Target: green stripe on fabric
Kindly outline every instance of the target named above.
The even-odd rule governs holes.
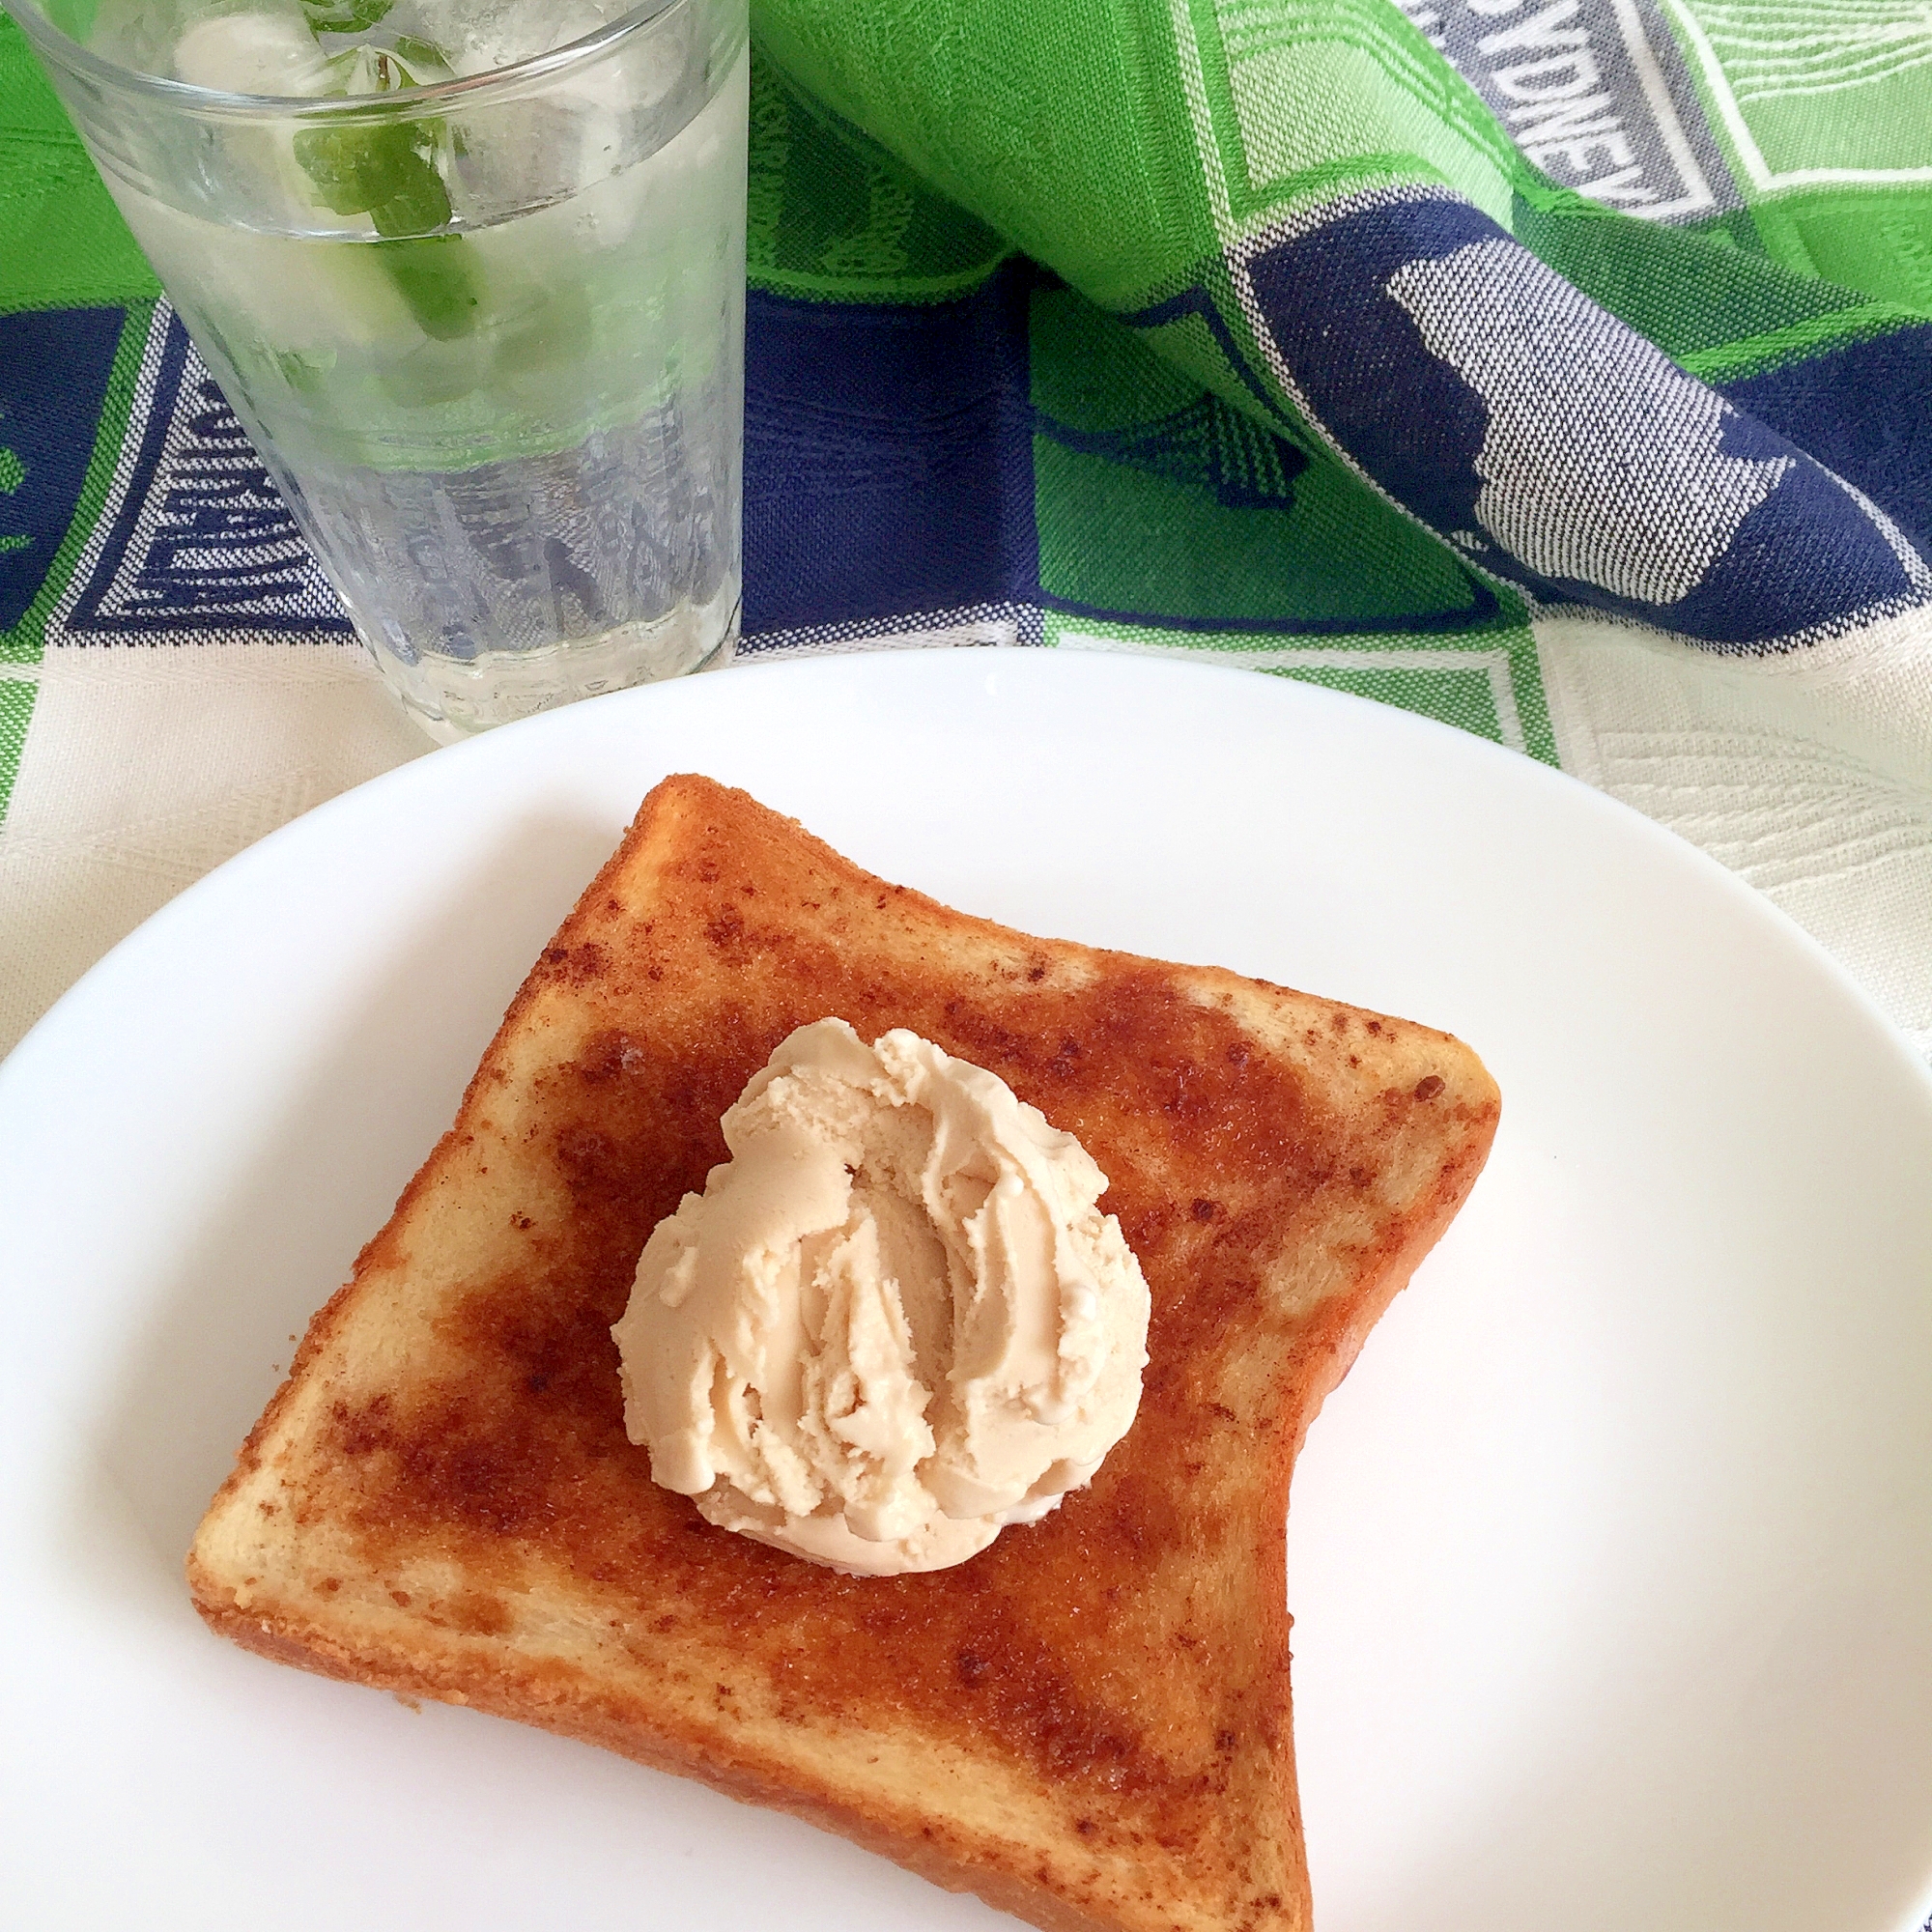
[[[748,274],[748,285],[769,293],[816,300],[861,303],[936,303],[973,293],[987,280],[991,270],[978,267],[943,276],[895,278],[888,289],[872,285],[855,286],[850,280],[764,268]]]
[[[1506,218],[1512,179],[1527,165],[1472,89],[1436,55],[1414,26],[1386,0],[1186,0],[1202,68],[1207,108],[1235,220],[1250,231],[1305,194],[1312,174],[1333,160],[1383,159],[1392,182],[1444,181],[1499,219]]]
[[[1508,674],[1524,739],[1523,751],[1538,760],[1559,768],[1561,764],[1550,718],[1538,649],[1525,616],[1520,629],[1508,632]]]
[[[1520,724],[1506,733],[1495,676],[1487,667],[1443,667],[1423,670],[1364,666],[1314,666],[1269,668],[1269,674],[1338,690],[1422,715],[1520,751],[1528,746],[1511,741],[1520,731]]]
[[[1744,207],[1687,222],[1679,232],[1690,233],[1715,245],[1732,248],[1768,260],[1770,255],[1752,209]]]
[[[1932,185],[1817,187],[1782,195],[1775,206],[1759,212],[1798,267],[1878,298],[1907,306],[1922,317],[1932,316]]]
[[[0,14],[0,311],[38,308],[99,306],[154,297],[159,287],[18,29]]]
[[[1324,453],[1314,454],[1201,385],[1179,363],[1208,354],[1199,341],[1181,355],[1162,356],[1165,334],[1196,318],[1155,328],[1131,328],[1065,288],[1042,288],[1032,295],[1029,336],[1039,582],[1049,596],[1081,609],[1141,613],[1152,621],[1297,630],[1326,623],[1435,633],[1482,623],[1490,599],[1456,554]]]
[[[1729,228],[1671,229],[1641,221],[1561,189],[1541,185],[1518,197],[1513,227],[1519,238],[1581,291],[1666,351],[1687,372],[1708,381],[1742,380],[1850,343],[1872,340],[1903,327],[1923,327],[1924,311],[1888,299],[1874,300],[1855,285],[1817,278],[1736,242],[1737,216]]]
[[[1353,476],[1332,462],[1313,462],[1283,488],[1280,507],[1235,496],[1226,485],[1245,417],[1205,397],[1203,409],[1176,424],[1171,445],[1189,434],[1203,445],[1198,451],[1119,440],[1105,454],[1066,447],[1048,430],[1034,440],[1040,582],[1049,595],[1083,608],[1133,611],[1183,621],[1299,628],[1303,624],[1413,625],[1419,635],[1461,622],[1479,622],[1481,593],[1449,547],[1368,493]]]
[[[748,281],[755,288],[835,301],[919,302],[948,299],[979,287],[1012,251],[991,229],[934,192],[884,150],[796,93],[755,45],[753,54],[747,249]]]
[[[1828,325],[1819,341],[1832,340],[1834,317],[1870,314],[1871,301],[1856,290],[1802,275],[1772,260],[1690,231],[1668,229],[1592,204],[1566,190],[1541,189],[1517,196],[1513,226],[1519,240],[1583,292],[1690,369],[1692,360],[1820,323]],[[1894,311],[1894,327],[1913,319],[1904,311]]]
[[[1269,360],[1232,274],[1227,256],[1217,251],[1151,292],[1143,313],[1169,308],[1172,319],[1151,324],[1139,319],[1126,324],[1137,339],[1151,344],[1200,385],[1212,390],[1278,434],[1289,434],[1310,451],[1327,451],[1327,442],[1291,399],[1264,374]],[[1220,336],[1223,329],[1241,362],[1238,367]]]
[[[1890,303],[1869,303],[1805,321],[1748,339],[1675,357],[1686,372],[1711,383],[1747,379],[1854,343],[1875,340],[1903,327],[1924,327],[1924,318]]]
[[[153,300],[139,300],[128,305],[107,383],[92,451],[71,520],[42,585],[16,626],[0,636],[0,664],[38,664],[43,657],[47,620],[65,592],[105,505],[118,466],[156,307]]]
[[[13,789],[19,772],[27,730],[38,686],[31,679],[0,677],[0,826],[4,823]]]
[[[891,0],[868,8],[857,28],[849,0],[753,0],[753,29],[789,76],[905,160],[917,175],[1019,247],[1113,307],[1141,307],[1148,289],[1213,250],[1220,241],[1199,164],[1173,33],[1164,9],[1100,0],[1060,0],[1029,10],[1023,55],[1014,43],[1019,24],[1005,7],[962,6],[936,14],[921,0]]]

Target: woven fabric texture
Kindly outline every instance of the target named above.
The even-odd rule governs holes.
[[[759,0],[751,119],[744,655],[951,641],[1207,654],[1422,711],[1577,773],[1705,845],[1830,945],[1923,1050],[1932,1051],[1932,49],[1919,6],[1832,0],[1792,22],[1769,0]],[[171,676],[214,709],[235,701],[307,777],[269,791],[291,809],[406,753],[407,740],[360,738],[362,760],[317,757],[259,714],[286,665],[289,719],[323,729],[306,664],[345,693],[366,687],[342,612],[11,25],[0,24],[0,882],[32,858],[37,912],[9,911],[12,957],[75,960],[135,911],[93,914],[86,945],[43,945],[64,824],[74,827],[73,890],[100,908],[102,852],[155,853],[157,825],[203,823],[234,751],[113,783],[115,826],[76,811],[117,732],[90,726],[90,706],[154,703]],[[8,1009],[16,1028],[45,1000],[48,976],[29,973]],[[250,666],[245,703],[212,667],[239,648]]]

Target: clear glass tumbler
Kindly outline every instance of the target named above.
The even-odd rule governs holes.
[[[40,52],[126,218],[321,558],[390,687],[435,737],[445,741],[569,699],[702,668],[729,654],[739,616],[748,0],[651,0],[548,52],[491,67],[526,22],[554,37],[565,8],[548,0],[406,9],[449,22],[436,44],[420,34],[318,41],[318,10],[347,36],[389,12],[388,1],[4,0]]]

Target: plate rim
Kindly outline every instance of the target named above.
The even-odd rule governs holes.
[[[367,810],[367,797],[431,782],[421,775],[509,755],[502,750],[582,729],[586,707],[607,718],[618,710],[695,702],[687,694],[718,691],[724,676],[742,671],[812,682],[835,676],[920,676],[942,666],[959,676],[989,665],[1026,665],[1021,676],[1063,674],[1044,667],[1084,667],[1071,674],[1192,680],[1199,676],[1265,678],[1272,701],[1334,709],[1397,737],[1409,732],[1511,773],[1531,786],[1553,783],[1561,793],[1653,841],[1658,853],[1691,864],[1738,904],[1749,908],[1826,974],[1880,1034],[1932,1104],[1932,1065],[1837,956],[1773,900],[1689,838],[1565,770],[1438,719],[1292,676],[1262,673],[1251,667],[1135,653],[1048,649],[1022,645],[938,646],[833,653],[767,661],[739,658],[711,671],[637,686],[543,712],[451,745],[425,747],[424,753],[344,789],[264,835],[195,879],[142,921],[71,984],[0,1061],[0,1122],[18,1061],[38,1057],[70,1004],[123,968],[123,953],[154,942],[187,908],[191,918],[205,895],[227,889],[233,877],[275,861],[283,850],[344,811]]]
[[[1557,769],[1449,724],[1350,694],[1289,679],[1272,679],[1277,703],[1320,713],[1336,708],[1397,738],[1417,734],[1486,763],[1530,793],[1552,779],[1571,801],[1637,834],[1655,859],[1690,868],[1741,909],[1747,906],[1766,941],[1796,947],[1830,989],[1865,1022],[1861,1034],[1910,1071],[1912,1101],[1932,1113],[1932,1073],[1911,1043],[1835,958],[1779,908],[1713,857],[1634,809]],[[265,836],[188,886],[123,940],[66,992],[0,1065],[0,1130],[14,1112],[14,1078],[34,1075],[49,1037],[57,1043],[68,1013],[138,964],[145,947],[166,943],[177,924],[199,918],[201,906],[257,871],[286,871],[286,854],[343,815],[371,810],[369,799],[447,783],[447,775],[522,753],[504,751],[584,728],[582,707],[568,707],[443,751],[440,760],[420,756],[350,788]],[[921,664],[949,666],[944,675],[969,678],[1004,663],[1025,666],[1022,675],[1083,680],[1093,672],[1048,669],[1062,661],[1033,647],[979,648],[969,653],[943,647],[748,666],[790,681],[829,677],[922,676]],[[722,701],[685,694],[719,690],[714,678],[633,690],[590,701],[600,718],[617,718],[622,710]],[[1203,671],[1233,677],[1247,667],[1135,658],[1127,679],[1147,678],[1151,688],[1177,676],[1192,681]],[[1128,654],[1066,653],[1118,671]],[[1932,1903],[1932,1874],[1923,1900],[1906,1932],[1912,1932]]]

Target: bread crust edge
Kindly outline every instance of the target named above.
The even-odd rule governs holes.
[[[695,1779],[739,1802],[780,1810],[849,1840],[949,1890],[970,1893],[1048,1932],[1121,1932],[1118,1914],[1087,1912],[1063,1889],[1028,1878],[1016,1844],[996,1851],[944,1826],[894,1828],[875,1809],[845,1804],[824,1790],[802,1789],[796,1770],[723,1760],[700,1743],[594,1708],[594,1700],[524,1676],[480,1667],[474,1656],[410,1660],[346,1644],[286,1604],[262,1606],[273,1623],[235,1602],[232,1578],[219,1577],[199,1559],[200,1532],[185,1568],[195,1609],[213,1632],[268,1660],[396,1694],[475,1709],[616,1753],[652,1769]],[[1290,1619],[1285,1599],[1285,1522],[1293,1470],[1306,1433],[1326,1398],[1347,1376],[1370,1331],[1459,1212],[1488,1160],[1501,1112],[1493,1082],[1485,1095],[1466,1094],[1464,1129],[1426,1191],[1366,1255],[1351,1289],[1324,1301],[1277,1371],[1277,1387],[1287,1399],[1269,1440],[1255,1446],[1270,1466],[1270,1509],[1255,1525],[1274,1605],[1265,1646],[1286,1661]],[[208,1510],[204,1533],[271,1454],[311,1366],[329,1349],[393,1226],[431,1182],[481,1094],[502,1044],[547,991],[534,970],[514,997],[459,1105],[455,1121],[403,1190],[388,1220],[357,1257],[349,1279],[314,1316],[285,1378],[250,1433]],[[674,815],[705,801],[667,786],[653,790],[550,945],[567,945],[605,887],[620,878],[660,813]],[[1233,995],[1256,983],[1215,967],[1180,966],[1176,969],[1203,989]],[[1298,1780],[1285,1697],[1280,1791],[1299,1826]],[[1278,1906],[1281,1932],[1309,1924],[1306,1864],[1298,1859],[1300,1893]],[[972,927],[1003,934],[1007,929],[901,887],[896,894]],[[841,867],[851,864],[791,819],[791,828]],[[1055,940],[1099,960],[1131,956]],[[1405,1025],[1446,1041],[1455,1037],[1406,1021]]]
[[[475,1691],[458,1693],[384,1657],[361,1656],[313,1631],[306,1642],[233,1605],[211,1601],[191,1556],[187,1574],[195,1608],[213,1633],[270,1662],[395,1695],[406,1702],[432,1701],[471,1709],[614,1753],[654,1771],[695,1780],[741,1804],[781,1811],[838,1835],[950,1891],[969,1894],[1048,1932],[1120,1932],[1116,1918],[1085,1914],[1060,1893],[946,1849],[936,1836],[931,1842],[884,1829],[874,1815],[778,1781],[749,1766],[728,1766],[666,1735],[596,1716],[578,1707],[553,1707],[493,1692],[480,1677]]]
[[[567,1702],[530,1695],[526,1689],[469,1667],[466,1690],[451,1690],[446,1668],[434,1678],[387,1655],[355,1651],[311,1625],[298,1636],[286,1607],[271,1622],[240,1607],[191,1549],[185,1569],[194,1606],[212,1632],[267,1660],[413,1700],[425,1699],[470,1708],[624,1756],[650,1769],[696,1780],[735,1801],[781,1811],[836,1833],[950,1891],[969,1893],[1047,1932],[1120,1932],[1116,1917],[1087,1914],[1061,1891],[1030,1881],[1010,1864],[988,1863],[980,1847],[949,1848],[937,1833],[930,1838],[890,1829],[872,1812],[810,1792],[749,1764],[729,1764],[673,1736]],[[1446,1163],[1431,1195],[1395,1230],[1380,1264],[1365,1271],[1360,1291],[1331,1304],[1305,1342],[1300,1374],[1285,1366],[1284,1380],[1299,1381],[1304,1398],[1298,1413],[1287,1417],[1270,1452],[1284,1530],[1294,1464],[1310,1425],[1329,1393],[1346,1378],[1369,1333],[1460,1210],[1487,1161],[1500,1111],[1493,1102],[1487,1124]],[[1286,1801],[1299,1813],[1299,1779],[1291,1728],[1285,1769]],[[1285,1548],[1277,1531],[1266,1555],[1267,1567],[1285,1579]],[[1284,1917],[1288,1924],[1306,1924],[1310,1902],[1305,1894]],[[1292,1621],[1283,1603],[1282,1648]]]

